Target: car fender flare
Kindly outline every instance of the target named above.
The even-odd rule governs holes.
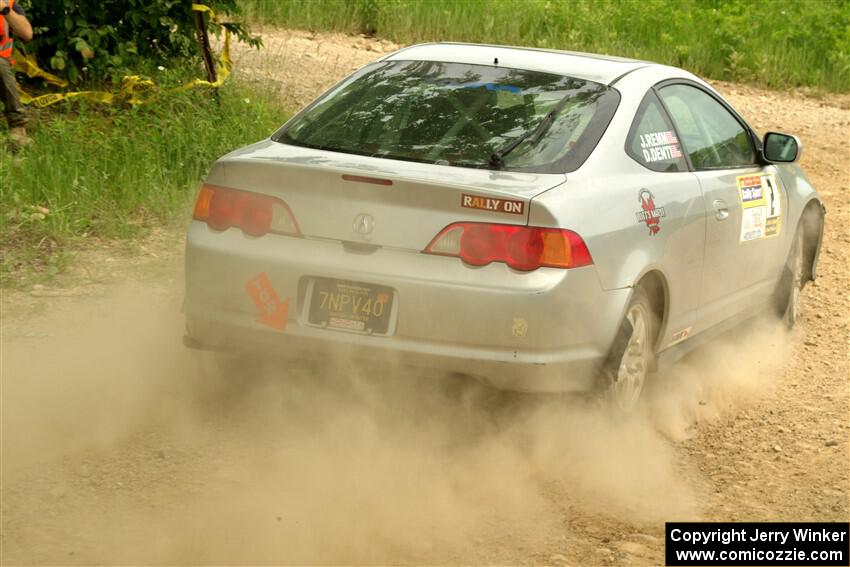
[[[804,281],[814,281],[817,276],[817,266],[819,259],[823,238],[826,213],[826,207],[817,195],[813,194],[802,204],[799,215],[793,224],[789,222],[789,235],[793,236],[801,228],[804,232],[804,243],[807,247],[804,259]],[[783,251],[784,259],[789,255],[794,239],[789,237],[787,246]],[[812,217],[816,218],[817,226],[807,224]],[[787,271],[787,266],[783,265],[783,278]]]
[[[807,262],[803,267],[807,269],[804,277],[811,281],[815,281],[817,274],[817,267],[822,246],[827,209],[823,202],[816,196],[812,196],[803,206],[801,215],[797,222],[798,227],[807,221],[806,216],[817,215],[818,226],[815,233],[814,227],[803,225],[806,241],[803,242],[808,246],[813,246],[813,250],[807,251],[811,255],[806,258]],[[812,237],[816,237],[813,241],[809,241]]]
[[[620,321],[625,320],[626,311],[636,288],[643,286],[649,286],[647,290],[658,318],[657,335],[655,339],[655,349],[659,348],[661,338],[665,335],[670,307],[670,300],[669,281],[663,267],[653,264],[645,267],[635,278],[633,283],[627,287],[632,290],[621,314]]]

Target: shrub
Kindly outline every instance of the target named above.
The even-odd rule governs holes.
[[[35,38],[26,48],[29,53],[34,54],[42,67],[67,78],[72,84],[87,80],[99,81],[106,79],[116,81],[125,73],[142,71],[174,60],[197,56],[198,50],[191,0],[99,0],[83,2],[76,0],[18,0],[24,8],[34,28]],[[242,24],[224,23],[238,39],[255,46],[261,45],[259,38],[251,37]],[[206,3],[218,13],[229,14],[238,12],[237,0],[216,0]],[[211,22],[212,32],[220,31],[220,27]]]

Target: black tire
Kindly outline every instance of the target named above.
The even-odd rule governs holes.
[[[616,413],[628,413],[636,408],[655,367],[655,344],[657,336],[658,322],[647,292],[642,287],[636,287],[629,303],[617,337],[601,373],[600,388],[605,403]]]

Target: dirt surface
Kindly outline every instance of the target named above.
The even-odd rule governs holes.
[[[658,378],[645,410],[627,419],[614,419],[580,401],[498,395],[485,387],[379,361],[365,368],[344,360],[277,362],[256,371],[217,376],[210,356],[182,348],[182,237],[172,231],[160,232],[130,253],[113,248],[90,251],[58,285],[2,294],[2,564],[293,564],[366,563],[614,565],[662,564],[664,520],[849,520],[850,409],[848,400],[850,189],[848,98],[773,92],[732,84],[717,85],[760,130],[797,132],[807,144],[802,163],[829,209],[818,281],[804,290],[801,323],[792,335],[765,321],[745,328],[695,353]],[[266,30],[264,52],[235,51],[236,69],[242,80],[272,80],[287,103],[299,106],[348,72],[395,46],[362,38]]]

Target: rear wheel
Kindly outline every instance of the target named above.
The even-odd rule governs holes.
[[[636,407],[655,364],[654,346],[656,326],[656,317],[647,294],[643,288],[637,287],[626,310],[626,314],[611,353],[603,371],[603,394],[606,401],[614,410],[624,413],[631,411]]]

